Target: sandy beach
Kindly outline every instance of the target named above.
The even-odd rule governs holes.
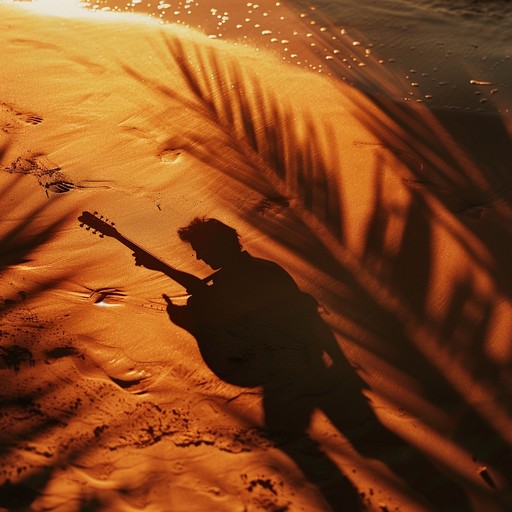
[[[288,512],[427,512],[505,512],[512,507],[511,329],[512,325],[512,203],[510,87],[506,81],[509,59],[481,45],[489,59],[496,58],[491,76],[467,64],[465,75],[449,63],[432,91],[418,83],[399,54],[392,64],[352,28],[348,35],[328,29],[323,17],[282,2],[230,5],[229,16],[220,8],[204,24],[190,2],[180,3],[180,15],[191,22],[162,23],[161,18],[49,1],[0,3],[0,37],[3,50],[0,90],[0,454],[0,509],[9,511]],[[217,219],[236,231],[256,270],[234,276],[233,293],[212,305],[208,334],[172,319],[172,306],[187,312],[198,293],[163,274],[137,264],[132,254],[137,246],[172,266],[169,274],[190,273],[215,290],[214,270],[176,231],[201,216]],[[298,286],[292,297],[277,301],[282,287],[257,265]],[[418,56],[417,75],[433,69],[437,54]],[[215,368],[221,357],[224,345],[233,365],[228,376]],[[310,344],[307,352],[292,343],[299,338]],[[248,9],[259,26],[248,30]],[[242,354],[236,347],[256,342]],[[352,73],[343,58],[356,62]]]

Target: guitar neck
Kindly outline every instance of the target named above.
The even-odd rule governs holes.
[[[207,285],[206,283],[211,279],[211,276],[201,279],[191,274],[179,270],[171,266],[141,247],[139,245],[117,232],[114,236],[117,240],[130,249],[137,253],[142,253],[161,264],[160,271],[181,285],[191,294],[204,290]]]
[[[117,232],[113,237],[127,247],[135,252],[139,252],[144,253],[152,258],[157,259],[155,260],[161,261],[162,265],[168,266],[165,263],[155,256],[150,253],[134,242]]]

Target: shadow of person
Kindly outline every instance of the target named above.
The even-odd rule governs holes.
[[[338,345],[333,334],[318,312],[318,304],[311,296],[302,292],[289,274],[276,263],[254,257],[242,249],[237,231],[214,218],[196,218],[189,225],[178,230],[180,239],[190,244],[198,257],[216,272],[195,287],[186,306],[174,305],[167,296],[169,318],[194,336],[206,365],[222,380],[241,387],[261,387],[263,395],[264,425],[269,437],[293,460],[310,482],[316,485],[333,511],[355,511],[363,509],[358,490],[308,433],[313,412],[319,409],[362,456],[378,459],[419,492],[425,500],[434,502],[439,489],[439,474],[429,462],[381,424],[363,394],[365,384],[348,362]],[[448,508],[436,506],[435,510],[465,510],[465,498],[458,488],[446,479],[451,502]],[[139,255],[138,264],[146,264]]]

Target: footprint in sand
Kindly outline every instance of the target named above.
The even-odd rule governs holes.
[[[45,154],[34,154],[28,157],[17,157],[8,167],[3,167],[3,171],[13,174],[19,174],[32,175],[37,179],[38,183],[45,191],[47,195],[51,192],[58,194],[65,193],[75,189],[102,188],[111,188],[104,182],[87,180],[77,183],[74,182],[63,173],[60,167],[52,163]]]
[[[25,121],[27,124],[36,125],[40,124],[43,120],[43,118],[35,114],[30,114],[26,116]]]
[[[147,393],[147,390],[144,381],[146,380],[143,378],[139,379],[127,380],[113,377],[109,376],[110,380],[115,384],[124,390],[130,392],[134,394],[141,395]]]
[[[180,158],[182,154],[182,150],[180,149],[165,149],[159,153],[159,156],[162,162],[165,163],[173,164],[177,162]]]
[[[59,347],[53,357],[73,356],[73,364],[83,377],[98,379],[106,382],[110,382],[127,392],[139,395],[147,393],[154,379],[153,373],[157,367],[153,364],[149,365],[132,359],[127,355],[124,349],[103,344],[95,338],[83,335],[79,335],[76,340],[84,343],[85,351],[74,353],[64,347]],[[157,373],[162,371],[160,366]]]
[[[43,117],[35,113],[29,112],[24,112],[6,103],[0,103],[0,117],[1,129],[6,133],[19,133],[27,126],[37,126],[43,122]]]
[[[179,161],[192,146],[192,142],[185,136],[174,136],[169,138],[164,142],[160,146],[160,150],[157,155],[163,163],[168,163],[173,164]]]
[[[46,156],[42,154],[38,154],[25,158],[19,157],[14,160],[11,164],[3,169],[6,172],[13,174],[18,174],[33,175],[37,180],[39,185],[45,189],[47,194],[50,191],[56,193],[64,193],[78,187],[63,174],[60,167],[52,164]]]
[[[123,300],[127,295],[120,290],[115,288],[100,288],[91,292],[89,299],[96,305],[104,306],[107,305],[119,305],[119,302]]]

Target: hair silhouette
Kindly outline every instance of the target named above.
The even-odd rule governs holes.
[[[204,217],[197,217],[192,220],[190,224],[184,227],[178,229],[178,235],[182,241],[188,242],[192,245],[220,245],[228,247],[234,247],[241,248],[239,240],[239,236],[236,230],[216,219]]]

